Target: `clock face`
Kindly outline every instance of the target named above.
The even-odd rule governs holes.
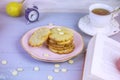
[[[28,17],[29,21],[33,22],[38,20],[39,14],[37,11],[33,10],[29,12]]]

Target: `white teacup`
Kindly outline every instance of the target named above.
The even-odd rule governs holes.
[[[90,21],[93,26],[97,28],[102,28],[109,25],[111,21],[113,16],[112,17],[112,13],[110,13],[114,10],[111,6],[101,3],[95,3],[97,4],[92,4],[89,8],[89,15]],[[93,10],[95,9],[104,9],[108,11],[109,12],[110,12],[109,14],[105,14],[103,15],[94,13]]]

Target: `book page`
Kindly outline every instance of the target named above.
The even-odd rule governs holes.
[[[110,39],[109,41],[107,38],[106,38],[104,42],[103,51],[104,52],[98,53],[100,52],[96,53],[95,52],[94,60],[92,64],[93,64],[92,67],[91,71],[93,75],[98,76],[96,77],[101,78],[101,80],[120,80],[120,72],[116,69],[115,62],[119,57],[120,59],[120,45],[119,45],[114,41]]]

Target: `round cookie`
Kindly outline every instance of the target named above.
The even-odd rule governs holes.
[[[58,42],[57,40],[57,42],[51,39],[48,39],[47,43],[48,42],[50,44],[63,45],[67,45],[73,42],[73,39],[72,39],[65,41]]]
[[[58,47],[60,46],[55,47],[51,45],[47,46],[55,50],[60,50],[58,51],[69,49],[73,47],[74,47],[73,43],[72,45],[70,45],[66,47]]]
[[[67,54],[73,51],[74,49],[74,47],[68,48],[70,49],[62,50],[57,50],[50,47],[48,48],[53,52],[57,53],[58,54]]]
[[[74,44],[73,43],[72,41],[70,44],[60,45],[56,44],[52,44],[50,43],[46,45],[54,47],[59,48],[68,47]]]
[[[35,47],[39,47],[40,46],[47,40],[50,33],[50,29],[48,28],[41,28],[39,29],[34,32],[33,33],[30,37],[28,43],[30,46]]]
[[[62,27],[55,27],[51,29],[51,34],[49,35],[49,39],[50,39],[56,42],[65,42],[69,40],[73,39],[73,34],[72,30],[68,29],[70,28]]]

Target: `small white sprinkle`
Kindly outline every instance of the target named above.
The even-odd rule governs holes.
[[[34,66],[34,71],[39,71],[40,69],[37,65],[35,68]]]
[[[63,32],[59,32],[60,35],[63,35],[65,33]]]
[[[6,60],[2,60],[1,62],[3,65],[7,64],[7,61]]]
[[[53,76],[49,75],[48,78],[48,80],[53,80]]]
[[[17,71],[21,72],[25,69],[22,68],[17,68]]]
[[[60,64],[56,64],[54,65],[56,68],[60,67]]]
[[[47,24],[50,26],[51,26],[55,25],[52,23]]]
[[[61,31],[61,29],[59,28],[56,29],[59,31]]]
[[[54,72],[58,73],[60,70],[61,69],[54,69]]]
[[[12,75],[15,76],[19,75],[18,74],[18,73],[15,69],[13,72],[12,70]]]
[[[73,64],[75,62],[73,60],[69,60],[68,62],[69,64]]]
[[[44,54],[44,57],[49,57],[49,54]]]
[[[67,69],[64,68],[60,70],[63,72],[67,72]]]

